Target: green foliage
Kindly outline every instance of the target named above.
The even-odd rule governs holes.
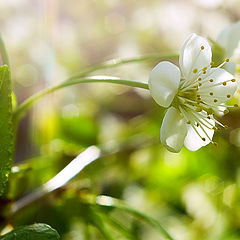
[[[27,226],[19,227],[6,234],[1,237],[0,238],[2,240],[56,240],[60,239],[60,237],[56,230],[55,230],[48,225],[44,224],[34,224]]]
[[[177,25],[178,34],[168,25],[165,29],[172,29],[166,33],[153,22],[163,16],[166,22],[166,14],[158,14],[162,7],[168,5],[170,13],[176,9],[161,1],[151,0],[146,6],[146,1],[95,1],[83,1],[72,8],[68,1],[57,4],[58,14],[53,5],[44,5],[44,9],[50,7],[51,11],[42,11],[44,19],[53,21],[43,21],[44,39],[32,30],[36,25],[31,16],[24,19],[25,11],[34,5],[18,4],[24,15],[14,9],[12,20],[7,9],[4,13],[7,25],[2,30],[14,31],[14,20],[19,29],[19,17],[33,23],[28,28],[29,37],[19,38],[17,30],[15,38],[8,38],[8,47],[15,46],[10,52],[14,88],[16,95],[12,94],[12,103],[10,98],[11,86],[7,66],[0,68],[0,193],[8,179],[8,186],[4,193],[4,199],[0,197],[0,235],[11,225],[15,230],[0,237],[0,240],[23,239],[30,240],[50,239],[75,240],[91,240],[120,239],[143,240],[147,239],[222,240],[235,240],[240,239],[239,227],[240,223],[240,139],[239,110],[235,109],[225,116],[219,116],[219,120],[231,128],[216,132],[214,139],[220,145],[217,149],[210,144],[196,152],[191,152],[183,148],[179,154],[170,153],[161,146],[159,139],[159,131],[165,111],[149,97],[147,80],[149,72],[159,61],[169,60],[177,64],[178,54],[173,52],[171,48],[181,43],[176,37],[182,38]],[[70,181],[53,191],[46,188],[46,183],[62,170],[83,150],[95,144],[102,152],[100,158],[88,166]],[[214,67],[225,61],[225,51],[219,44],[211,39]],[[16,144],[16,163],[7,179],[12,165],[13,145],[11,114],[12,105],[14,130],[18,128]],[[2,63],[9,66],[7,53],[3,42],[0,37],[0,52]],[[206,28],[200,28],[206,19],[195,25],[190,24],[192,29],[199,30],[206,36]],[[65,73],[76,73],[61,83]],[[224,13],[223,22],[228,12],[221,10],[217,16]],[[240,103],[238,94],[232,101]],[[118,33],[110,30],[117,30],[118,26],[123,29]],[[131,58],[124,58],[133,54],[141,55]],[[113,76],[104,78],[92,74]],[[64,21],[58,21],[57,16],[64,17]],[[63,32],[59,31],[59,26],[64,26]],[[114,59],[104,62],[111,55]],[[54,37],[54,45],[48,37]],[[28,111],[38,102],[32,112]],[[230,20],[234,12],[229,11]],[[62,38],[55,37],[59,32]],[[114,58],[124,56],[123,60]],[[108,31],[110,38],[105,38]],[[215,11],[211,8],[210,15]],[[29,225],[37,222],[42,224]],[[53,28],[54,34],[50,34]]]
[[[224,61],[226,57],[226,53],[224,48],[223,48],[215,41],[211,39],[209,39],[211,44],[212,44],[212,60],[214,63],[214,67],[218,66],[219,65]]]
[[[10,73],[7,66],[2,66],[0,69],[0,195],[3,195],[4,187],[8,178],[9,173],[11,169],[13,160],[13,135],[12,112],[12,101],[11,92],[12,94],[11,86]]]

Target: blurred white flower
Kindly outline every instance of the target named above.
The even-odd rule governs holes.
[[[222,46],[225,51],[225,56],[231,59],[232,62],[227,64],[225,68],[225,69],[234,74],[236,70],[237,65],[240,64],[240,21],[237,22],[229,25],[221,31],[216,40],[216,42]]]
[[[234,51],[239,47],[240,39],[240,21],[237,22],[233,24],[231,24],[222,30],[218,36],[216,41],[224,48],[226,52],[226,56],[230,58],[230,57],[234,55]]]
[[[179,152],[184,144],[190,150],[194,151],[210,143],[217,144],[212,141],[214,130],[219,128],[218,126],[224,127],[225,126],[214,118],[214,114],[220,112],[227,113],[225,102],[231,99],[237,88],[237,83],[232,74],[221,68],[230,59],[226,59],[222,64],[217,67],[212,67],[213,63],[211,62],[212,56],[211,47],[206,39],[195,34],[191,34],[183,45],[181,50],[179,59],[180,69],[175,65],[166,61],[160,62],[152,71],[149,78],[149,86],[150,92],[153,98],[160,106],[168,108],[161,127],[161,142],[170,152]]]

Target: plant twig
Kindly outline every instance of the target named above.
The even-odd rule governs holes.
[[[91,83],[95,82],[102,83],[109,83],[118,84],[135,87],[139,88],[148,89],[148,84],[143,82],[128,80],[121,79],[113,77],[99,76],[94,76],[96,77],[92,77],[81,79],[68,79],[65,81],[59,84],[45,89],[33,95],[23,102],[15,111],[13,117],[14,121],[17,122],[23,118],[26,112],[31,108],[33,104],[41,98],[60,89],[70,86],[82,83]]]
[[[70,77],[63,82],[57,85],[52,86],[37,93],[30,97],[26,100],[18,107],[14,113],[14,121],[17,122],[24,116],[27,110],[31,108],[32,105],[38,100],[48,94],[52,93],[57,90],[62,88],[80,83],[99,82],[115,83],[135,87],[143,88],[148,89],[147,83],[138,82],[138,81],[123,80],[115,78],[109,79],[111,78],[105,79],[94,79],[94,77],[88,78],[84,78],[89,74],[101,69],[113,68],[122,65],[132,63],[137,63],[146,61],[166,59],[174,59],[178,58],[179,54],[175,52],[170,53],[152,54],[143,56],[124,59],[113,59],[102,64],[97,65],[89,68],[81,72],[75,74]]]
[[[179,54],[176,52],[165,52],[167,53],[155,54],[150,54],[142,56],[129,58],[123,59],[112,59],[102,64],[97,65],[89,68],[85,70],[74,75],[72,76],[75,77],[84,77],[91,73],[96,71],[99,70],[110,68],[114,68],[119,66],[131,63],[138,63],[146,61],[160,60],[163,59],[175,59],[179,57]]]
[[[91,200],[90,201],[88,200],[85,202],[91,205],[97,205],[110,208],[115,208],[126,212],[134,216],[143,220],[151,225],[158,230],[163,234],[170,240],[174,240],[174,239],[167,231],[158,221],[151,217],[135,209],[128,206],[118,199],[117,199],[107,196],[101,195],[103,196],[98,196],[95,201]]]
[[[82,171],[88,165],[100,158],[114,154],[123,151],[127,149],[133,149],[151,144],[151,145],[158,142],[158,138],[150,138],[141,134],[129,138],[129,139],[124,141],[124,143],[120,142],[113,141],[98,147],[92,145],[82,152],[75,158],[63,169],[55,176],[46,183],[36,189],[32,192],[23,197],[18,200],[12,205],[11,214],[12,216],[18,212],[22,209],[52,192],[60,188]]]
[[[100,149],[94,146],[90,146],[92,147],[89,147],[81,153],[73,160],[62,170],[54,177],[46,183],[29,194],[15,202],[12,207],[11,212],[13,214],[14,214],[23,208],[41,198],[47,194],[59,188],[64,185],[75,176],[83,169],[88,165],[99,158],[100,156]]]

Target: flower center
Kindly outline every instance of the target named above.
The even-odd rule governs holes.
[[[179,109],[185,120],[187,124],[191,125],[194,130],[200,138],[204,141],[208,140],[215,145],[217,144],[212,141],[209,130],[213,131],[222,128],[228,128],[224,125],[222,123],[215,119],[214,114],[217,113],[227,114],[229,112],[226,107],[238,107],[237,103],[233,106],[228,106],[224,104],[226,101],[232,97],[230,93],[227,93],[225,97],[218,93],[219,87],[224,87],[236,81],[236,79],[224,79],[224,81],[218,81],[222,78],[217,78],[217,71],[226,63],[230,61],[227,59],[221,64],[215,68],[211,67],[215,64],[212,62],[207,66],[200,69],[194,68],[189,75],[189,79],[181,79],[179,90],[174,100],[173,105]],[[201,51],[203,51],[205,47],[201,46]]]

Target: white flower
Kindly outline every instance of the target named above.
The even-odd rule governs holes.
[[[225,69],[234,74],[236,69],[236,64],[240,64],[240,21],[237,22],[233,24],[231,24],[222,30],[218,36],[216,40],[216,41],[225,51],[225,56],[231,59],[233,62],[229,63],[225,66]]]
[[[226,56],[230,58],[231,57],[234,55],[235,50],[239,47],[240,39],[240,21],[237,22],[228,26],[221,31],[217,38],[216,42],[220,44],[225,50],[226,52]]]
[[[232,74],[221,68],[229,59],[217,67],[212,67],[213,63],[211,62],[212,56],[211,48],[206,39],[195,34],[191,34],[183,45],[180,54],[179,63],[180,69],[175,65],[166,61],[161,62],[151,71],[149,79],[149,87],[151,95],[156,102],[161,106],[168,108],[161,127],[161,142],[170,152],[179,152],[184,144],[190,150],[194,151],[211,142],[215,144],[212,140],[214,132],[219,126],[224,127],[224,125],[214,118],[214,114],[220,112],[227,113],[226,105],[224,103],[230,99],[236,91],[237,83]]]

